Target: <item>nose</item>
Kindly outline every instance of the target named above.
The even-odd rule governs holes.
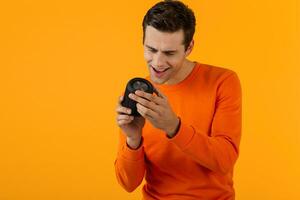
[[[164,64],[164,56],[159,52],[158,52],[154,55],[153,56],[152,64],[153,66],[158,68],[163,66]]]

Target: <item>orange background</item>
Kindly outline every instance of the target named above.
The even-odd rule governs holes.
[[[147,71],[143,57],[141,22],[145,13],[156,1],[57,1],[29,1],[1,1],[0,6],[0,118],[0,199],[6,200],[69,199],[75,200],[114,199],[137,199],[141,197],[140,188],[130,194],[125,192],[117,183],[114,173],[114,162],[117,145],[117,126],[115,122],[115,109],[117,98],[124,89],[127,81],[134,76],[147,76]],[[300,93],[299,89],[300,41],[300,4],[298,0],[275,1],[240,1],[236,0],[220,1],[194,1],[185,1],[195,12],[197,20],[195,48],[189,59],[236,70],[241,80],[243,91],[243,131],[240,156],[236,165],[234,178],[237,198],[242,200],[265,199],[279,200],[300,199]]]

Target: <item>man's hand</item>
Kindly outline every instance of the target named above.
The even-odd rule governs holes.
[[[139,116],[139,117],[130,116],[131,110],[131,109],[122,106],[121,103],[124,97],[120,95],[118,102],[116,110],[117,114],[116,120],[118,125],[123,131],[126,135],[126,141],[129,147],[133,149],[135,149],[140,145],[142,138],[142,129],[145,123],[145,119],[144,118]]]
[[[137,90],[134,95],[132,92],[129,96],[129,97],[137,102],[137,111],[146,119],[150,121],[153,126],[164,131],[169,137],[173,137],[177,128],[179,124],[179,119],[175,113],[173,111],[170,105],[166,96],[159,91],[158,90],[159,95],[157,96],[144,92],[140,90]]]

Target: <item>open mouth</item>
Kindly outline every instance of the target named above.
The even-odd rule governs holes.
[[[154,71],[158,73],[162,73],[168,70],[170,68],[162,69],[156,69],[153,67],[152,67]]]

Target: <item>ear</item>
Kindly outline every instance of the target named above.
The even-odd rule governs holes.
[[[192,51],[194,46],[194,38],[190,43],[186,51],[185,50],[185,54],[186,58]]]

